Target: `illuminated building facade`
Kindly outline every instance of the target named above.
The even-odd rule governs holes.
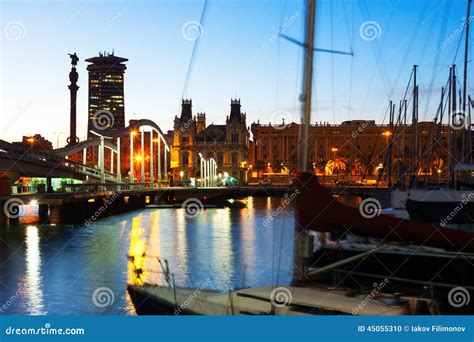
[[[382,164],[386,164],[389,142],[392,141],[392,159],[393,175],[396,171],[397,167],[402,165],[406,167],[411,164],[413,156],[413,133],[411,125],[404,125],[392,129],[387,125],[378,125],[372,120],[351,120],[336,124],[321,123],[309,126],[309,145],[308,166],[313,169],[315,173],[329,175],[333,174],[370,175],[375,175]],[[265,173],[280,172],[283,168],[292,171],[297,170],[299,125],[295,123],[285,124],[262,124],[258,122],[251,125],[254,150],[250,161],[253,166],[252,177],[260,177]],[[449,127],[437,125],[431,122],[419,122],[418,127],[418,151],[428,150],[425,154],[431,156],[431,164],[424,163],[423,158],[419,158],[419,173],[428,173],[432,174],[438,169],[446,166],[447,133]]]
[[[199,113],[193,117],[192,108],[192,100],[182,100],[182,106],[181,115],[175,117],[171,149],[171,163],[170,167],[175,180],[200,177],[200,156],[206,160],[212,158],[216,161],[218,174],[227,174],[238,179],[244,183],[246,179],[246,165],[248,165],[249,151],[249,129],[246,124],[246,114],[241,112],[240,100],[235,99],[231,101],[231,109],[224,125],[212,124],[206,127],[206,113]]]
[[[116,56],[113,54],[100,53],[98,57],[93,57],[85,60],[90,63],[87,67],[89,74],[89,94],[88,117],[88,137],[92,136],[90,131],[94,126],[94,122],[99,119],[105,120],[98,124],[102,129],[106,123],[106,129],[116,130],[125,127],[124,88],[124,73],[126,69],[125,63],[128,59]]]

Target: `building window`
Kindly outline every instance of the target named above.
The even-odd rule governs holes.
[[[189,165],[189,157],[187,152],[184,152],[182,155],[182,164],[185,168],[186,167]]]
[[[231,136],[231,140],[232,144],[238,144],[239,142],[239,134],[237,133],[232,133]]]
[[[181,145],[188,145],[189,143],[189,137],[181,137]]]
[[[222,167],[223,163],[223,153],[219,152],[221,153],[218,153],[218,158],[217,162],[220,167]]]
[[[231,155],[231,159],[232,165],[233,167],[237,166],[238,162],[238,154],[237,152],[233,152]]]

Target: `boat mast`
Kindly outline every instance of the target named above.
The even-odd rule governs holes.
[[[451,180],[452,158],[453,149],[452,148],[452,131],[451,127],[452,123],[451,112],[451,106],[452,78],[452,68],[451,66],[449,70],[448,91],[448,108],[447,123],[448,121],[447,130],[447,134],[448,132],[447,139],[447,184],[449,188],[449,185]]]
[[[452,65],[451,88],[451,95],[452,97],[451,102],[452,108],[451,107],[452,124],[457,126],[459,118],[457,118],[456,109],[457,108],[456,103],[456,65],[454,64]],[[453,129],[453,155],[457,164],[459,156],[457,144],[457,137],[458,139],[457,133],[455,129]]]
[[[299,150],[298,171],[301,176],[308,175],[308,139],[311,116],[311,103],[313,68],[314,34],[315,10],[315,4],[316,0],[306,0],[304,7],[306,13],[305,26],[304,58],[303,79],[303,88],[300,97],[300,101],[303,102],[301,112],[301,121],[299,133]],[[297,224],[297,219],[295,219],[294,258],[292,283],[297,284],[303,279],[305,279],[305,274],[306,270],[309,265],[309,259],[308,255],[312,252],[312,240],[306,232],[306,228]],[[298,215],[298,203],[295,214]]]
[[[392,184],[392,142],[394,131],[394,124],[395,104],[391,101],[390,100],[389,122],[389,131],[387,136],[388,150],[387,152],[388,156],[388,166],[387,170],[388,186],[390,188]]]
[[[299,153],[298,172],[308,172],[308,154],[309,144],[308,140],[311,117],[312,82],[313,78],[313,64],[314,42],[315,18],[315,6],[316,0],[307,0],[305,7],[306,12],[305,33],[304,56],[303,85],[302,93],[299,100],[302,102],[301,119],[299,138]]]
[[[413,70],[414,81],[413,88],[413,101],[412,124],[412,134],[413,148],[412,169],[412,187],[416,182],[417,171],[418,159],[418,96],[417,73],[417,65],[413,65]]]
[[[470,16],[471,4],[472,0],[467,0],[468,2],[467,8],[466,23],[465,45],[464,58],[463,84],[462,112],[464,120],[464,124],[466,123],[466,115],[467,93],[467,82],[468,60],[469,37],[470,21]],[[464,159],[465,157],[465,145],[467,141],[471,147],[470,124],[471,126],[470,117],[469,118],[469,127],[467,131],[465,126],[467,125],[463,125],[463,129],[462,153],[461,158]],[[469,136],[466,134],[469,133]],[[470,153],[469,156],[470,159]]]

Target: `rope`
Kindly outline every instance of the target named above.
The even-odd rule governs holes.
[[[200,37],[198,37],[194,40],[194,44],[190,61],[189,62],[186,76],[183,89],[182,98],[185,98],[188,94],[188,88],[194,64],[199,46],[200,41]],[[202,11],[199,23],[200,25],[200,30],[203,30],[204,26],[203,26],[205,19],[207,11],[208,5],[208,0],[204,0],[203,10]]]

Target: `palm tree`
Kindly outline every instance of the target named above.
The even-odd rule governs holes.
[[[351,172],[354,175],[362,175],[364,172],[366,167],[363,163],[359,158],[356,158],[353,163],[352,165]]]
[[[346,170],[347,166],[342,158],[337,158],[333,159],[332,159],[327,162],[325,168],[325,173],[329,175],[337,174],[341,171],[342,171]]]

